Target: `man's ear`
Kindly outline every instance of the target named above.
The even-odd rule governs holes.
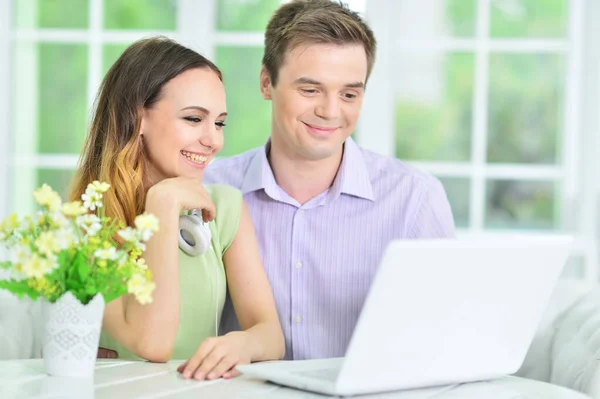
[[[263,65],[260,72],[260,88],[261,96],[266,100],[270,100],[272,99],[271,94],[272,87],[271,83],[271,79],[268,72],[265,67],[264,65]]]

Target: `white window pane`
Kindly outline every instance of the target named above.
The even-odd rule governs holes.
[[[177,0],[103,0],[103,21],[104,29],[115,30],[175,30],[176,26],[177,4]]]
[[[488,127],[488,145],[487,154],[488,162],[513,163],[560,163],[559,149],[562,142],[562,129],[564,114],[564,56],[555,54],[493,54],[490,59],[490,81]]]
[[[548,230],[561,228],[559,206],[560,184],[552,182],[536,181],[502,180],[489,180],[487,184],[486,197],[486,204],[485,227],[492,229],[525,229]]]
[[[73,44],[18,42],[13,51],[15,58],[14,78],[13,117],[14,151],[19,154],[46,153],[80,153],[86,132],[87,118],[86,100],[87,96],[88,49],[86,44]]]
[[[395,117],[396,155],[400,158],[407,160],[438,161],[469,161],[471,154],[471,142],[474,74],[474,55],[470,53],[461,53],[445,54],[437,52],[402,52],[396,54],[394,58],[393,88],[395,92]]]
[[[271,103],[262,99],[259,89],[259,75],[263,51],[261,47],[247,47],[219,46],[216,52],[216,63],[222,71],[224,76],[224,83],[227,94],[227,102],[228,112],[227,125],[224,129],[225,144],[219,155],[224,156],[235,155],[258,146],[264,145],[270,132],[271,118]]]
[[[568,18],[568,0],[492,0],[490,14],[490,36],[495,37],[565,37]]]
[[[465,228],[469,226],[470,216],[470,208],[469,204],[470,196],[470,180],[467,178],[460,178],[438,177],[444,187],[451,207],[456,227],[459,228]]]
[[[23,29],[48,28],[69,29],[86,29],[89,25],[89,0],[13,0],[15,28]]]

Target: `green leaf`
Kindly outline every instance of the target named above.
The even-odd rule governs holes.
[[[86,294],[91,295],[95,295],[98,291],[97,287],[93,284],[85,286],[85,290]]]
[[[8,261],[2,261],[4,262],[0,262],[0,269],[7,269],[5,270],[12,269],[14,267],[13,263]]]
[[[91,271],[91,270],[90,266],[86,263],[79,263],[77,266],[77,272],[79,279],[83,282],[90,275]]]
[[[93,297],[94,296],[89,295],[84,291],[86,290],[76,290],[78,291],[74,291],[73,293],[78,300],[83,304],[85,305],[89,303]]]
[[[27,284],[27,280],[16,280],[12,279],[10,280],[0,280],[0,289],[4,289],[16,295],[21,300],[25,294],[26,295],[35,301],[41,295]]]
[[[119,287],[108,288],[106,289],[102,292],[104,297],[105,303],[106,304],[107,304],[127,293],[127,289],[126,288],[122,286],[117,286]]]

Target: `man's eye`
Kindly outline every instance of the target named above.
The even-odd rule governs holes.
[[[197,117],[184,117],[185,120],[195,123],[198,123],[202,121],[202,119]]]
[[[352,93],[347,93],[343,96],[347,99],[353,99],[357,97],[357,95]]]
[[[315,89],[302,89],[302,92],[308,94],[314,94],[318,91]]]

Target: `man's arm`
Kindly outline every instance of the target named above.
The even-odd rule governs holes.
[[[455,238],[455,226],[452,211],[445,191],[439,180],[432,178],[428,184],[422,186],[422,191],[420,195],[416,213],[410,229],[407,238],[412,239],[441,238]]]

